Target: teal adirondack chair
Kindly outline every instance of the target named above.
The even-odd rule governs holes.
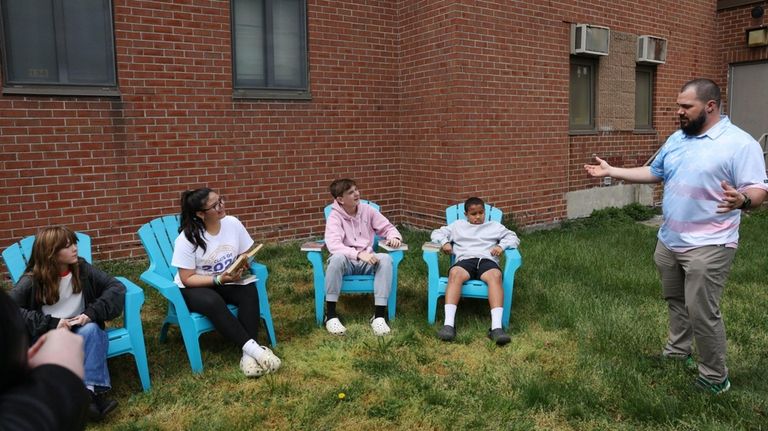
[[[323,324],[325,295],[325,281],[324,264],[321,251],[307,251],[307,258],[311,262],[313,269],[313,273],[315,296],[315,303],[316,321],[318,325]],[[373,294],[374,290],[373,285],[374,275],[345,275],[343,278],[341,293],[354,293],[356,294],[367,293]],[[398,267],[404,255],[402,250],[394,250],[389,252],[392,259],[393,275],[391,292],[388,301],[388,317],[390,321],[395,318],[398,277]],[[359,200],[369,205],[379,212],[380,210],[379,204],[365,200]],[[329,205],[324,208],[324,213],[326,220],[330,216],[332,205]],[[375,251],[378,244],[378,238],[375,237],[373,247]]]
[[[426,263],[428,268],[428,299],[427,303],[428,321],[431,325],[435,323],[438,298],[445,295],[448,277],[441,277],[439,273],[438,250],[425,247],[423,251],[423,259]],[[518,249],[508,249],[504,251],[505,263],[502,273],[503,278],[502,283],[504,293],[503,300],[503,310],[502,323],[504,328],[508,328],[511,314],[515,271],[521,266],[522,260]],[[488,287],[486,283],[479,280],[470,280],[463,284],[461,294],[462,298],[488,298]],[[446,208],[446,222],[449,224],[459,219],[465,219],[463,202]],[[492,220],[502,222],[502,210],[485,203],[485,213],[486,221]],[[454,256],[451,256],[451,264],[454,264]]]
[[[108,328],[107,331],[109,343],[108,348],[108,358],[124,354],[130,354],[134,356],[143,391],[148,391],[151,387],[140,312],[144,301],[144,293],[142,289],[124,277],[115,277],[126,286],[124,313],[124,326],[117,328]],[[2,253],[3,258],[13,282],[18,282],[26,268],[28,260],[31,254],[35,236],[28,236],[6,248]],[[92,262],[91,241],[89,236],[81,232],[77,232],[79,256],[88,262]]]
[[[166,341],[169,325],[179,325],[192,370],[196,373],[204,371],[199,343],[199,335],[215,330],[210,320],[201,314],[189,311],[178,286],[173,282],[178,269],[171,265],[175,240],[179,234],[179,215],[168,215],[152,220],[141,227],[138,232],[139,237],[149,258],[150,264],[149,268],[139,278],[160,292],[168,301],[168,310],[160,332],[160,341]],[[272,347],[277,344],[266,289],[268,274],[266,266],[253,262],[250,267],[251,271],[257,278],[256,286],[258,293],[261,318],[264,320]],[[229,304],[228,307],[233,314],[237,315],[239,309],[234,305]]]

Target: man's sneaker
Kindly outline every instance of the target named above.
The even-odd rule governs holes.
[[[718,395],[722,394],[726,392],[730,389],[731,385],[728,376],[724,381],[720,383],[714,383],[710,382],[701,376],[700,376],[695,380],[694,386],[699,389],[710,393],[714,395]]]
[[[325,325],[327,331],[331,334],[340,336],[346,334],[346,329],[340,321],[338,317],[336,317],[326,320]]]
[[[375,336],[382,336],[386,335],[390,333],[390,328],[387,324],[385,318],[381,317],[376,318],[375,316],[371,318],[371,327]]]
[[[685,368],[689,370],[690,371],[696,371],[698,370],[698,366],[697,364],[691,355],[688,355],[685,359],[684,364]]]
[[[90,420],[95,422],[103,420],[105,416],[116,408],[118,404],[115,400],[106,398],[104,393],[97,394],[90,391],[91,399],[88,410],[88,416]]]
[[[490,329],[488,333],[488,338],[494,341],[498,346],[502,346],[508,344],[512,339],[506,334],[502,328]]]
[[[453,341],[456,336],[456,331],[454,327],[449,325],[444,325],[437,333],[438,338],[444,341]]]
[[[662,354],[662,358],[665,360],[672,360],[677,362],[683,365],[686,370],[693,371],[698,371],[698,365],[690,354],[685,356],[679,355],[672,355]]]

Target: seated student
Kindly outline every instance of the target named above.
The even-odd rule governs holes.
[[[171,264],[179,269],[175,280],[190,311],[202,314],[210,319],[217,331],[241,348],[243,352],[240,363],[241,370],[247,377],[256,377],[277,371],[282,362],[269,348],[259,345],[256,340],[260,319],[259,300],[257,290],[253,283],[245,285],[235,284],[242,276],[242,270],[229,275],[223,272],[239,255],[247,251],[255,243],[241,222],[236,217],[226,215],[223,198],[208,187],[184,192],[181,197],[180,234],[175,241]],[[238,317],[234,316],[227,307],[227,303],[239,306]]]
[[[117,402],[103,395],[112,387],[107,364],[108,337],[104,327],[104,323],[121,315],[124,308],[125,286],[115,278],[94,267],[78,256],[76,233],[66,227],[58,226],[45,228],[36,235],[31,254],[25,273],[10,292],[12,299],[19,305],[28,334],[35,341],[52,329],[65,328],[83,337],[85,348],[84,367],[85,371],[84,382],[91,395],[91,403],[89,407],[89,419],[99,421],[117,407]]]
[[[438,338],[445,341],[451,341],[456,337],[455,322],[455,315],[460,297],[463,283],[469,280],[481,280],[488,285],[488,298],[491,309],[491,328],[487,336],[499,345],[504,345],[512,341],[502,328],[503,301],[502,274],[498,264],[499,257],[506,248],[516,248],[519,244],[519,240],[515,233],[496,221],[485,221],[485,205],[482,199],[471,196],[464,204],[466,220],[457,220],[449,225],[434,230],[431,235],[431,240],[440,244],[443,253],[455,255],[455,264],[450,268],[445,295],[445,324],[438,332]]]
[[[385,319],[386,307],[390,293],[393,274],[391,257],[385,253],[374,253],[373,248],[374,235],[377,235],[385,240],[388,245],[395,248],[401,246],[402,236],[386,217],[368,205],[360,202],[360,194],[354,181],[350,179],[340,179],[332,182],[329,189],[334,201],[325,228],[325,244],[331,254],[329,258],[325,276],[326,307],[325,326],[329,333],[336,335],[344,335],[346,331],[336,311],[336,306],[340,293],[343,276],[349,274],[370,274],[375,271],[374,290],[375,310],[371,322],[373,333],[379,337],[389,333],[390,329]]]
[[[11,298],[0,288],[0,371],[0,430],[82,430],[85,426],[86,414],[90,398],[82,380],[84,373],[83,367],[84,355],[82,338],[63,328],[52,330],[40,336],[34,346],[29,348],[25,325],[18,307]]]

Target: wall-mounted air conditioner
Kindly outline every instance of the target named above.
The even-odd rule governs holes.
[[[646,35],[638,36],[637,45],[637,63],[646,64],[664,64],[666,60],[667,50],[667,39]]]
[[[587,24],[571,24],[571,54],[578,55],[599,56],[609,55],[610,28],[606,27],[595,26]]]

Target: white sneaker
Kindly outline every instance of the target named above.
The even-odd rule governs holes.
[[[265,374],[266,370],[258,364],[256,360],[247,354],[243,354],[240,363],[240,368],[244,375],[248,377],[259,377]]]
[[[345,335],[346,329],[339,319],[335,317],[336,318],[329,319],[325,322],[325,326],[328,332],[333,335],[339,335],[337,336]]]
[[[375,336],[383,336],[390,333],[390,328],[387,324],[385,319],[381,317],[375,318],[371,318],[371,327]]]
[[[264,346],[259,346],[265,351],[256,361],[265,371],[267,373],[274,373],[280,368],[281,364],[281,360],[274,354],[272,350]]]

